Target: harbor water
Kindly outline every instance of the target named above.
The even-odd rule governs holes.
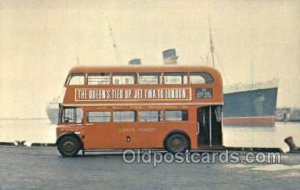
[[[278,147],[283,149],[283,151],[288,151],[288,146],[284,143],[284,139],[289,136],[293,136],[296,144],[300,146],[300,123],[292,122],[277,122],[274,127],[266,127],[250,126],[246,127],[236,126],[223,126],[223,142],[225,146],[240,147]],[[37,120],[24,119],[20,120],[16,119],[11,119],[9,120],[0,120],[0,142],[5,142],[26,141],[24,145],[31,145],[31,143],[54,143],[56,138],[55,130],[57,125],[51,124],[48,119],[35,119]]]

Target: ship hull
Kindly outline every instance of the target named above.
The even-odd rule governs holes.
[[[51,124],[57,124],[58,122],[58,115],[59,109],[55,107],[47,107],[46,111],[47,113],[48,118]]]
[[[228,126],[232,125],[230,126],[272,126],[275,124],[275,120],[274,116],[265,116],[263,117],[232,117],[228,118],[228,117],[223,119],[223,124]]]
[[[225,125],[250,126],[274,126],[275,122],[275,114],[277,98],[277,87],[273,88],[259,89],[252,90],[233,92],[224,94],[224,116],[223,120]]]

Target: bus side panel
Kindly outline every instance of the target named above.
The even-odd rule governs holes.
[[[110,129],[114,126],[112,124],[108,123],[94,123],[90,124],[86,124],[84,127],[84,134],[85,138],[83,140],[85,150],[86,149],[107,149],[114,148],[112,145],[114,141],[113,136],[112,130]]]
[[[191,148],[193,149],[197,148],[197,124],[188,122],[166,122],[162,123],[162,122],[157,123],[153,122],[149,123],[143,123],[121,124],[114,124],[114,140],[112,143],[113,148],[164,148],[164,141],[166,137],[170,132],[175,131],[181,131],[185,133],[189,136],[191,143]]]

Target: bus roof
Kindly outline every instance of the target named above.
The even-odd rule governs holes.
[[[95,73],[102,72],[205,72],[214,73],[218,75],[220,75],[219,71],[212,67],[206,66],[181,66],[175,65],[169,66],[171,65],[157,66],[133,66],[129,65],[127,66],[77,66],[70,69],[69,73],[92,73],[97,72]]]

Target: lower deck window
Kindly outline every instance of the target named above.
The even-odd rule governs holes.
[[[164,111],[152,110],[146,110],[142,111],[112,111],[114,112],[108,111],[87,111],[87,122],[90,123],[96,123],[111,122],[111,120],[114,122],[149,122],[172,121],[187,121],[188,119],[188,111],[186,110],[168,110]],[[81,114],[79,110],[73,108],[71,109],[66,109],[64,114],[67,121],[64,122],[67,122],[74,123],[81,122],[82,120],[82,112]]]
[[[113,113],[113,121],[116,122],[134,122],[136,117],[135,114],[135,112],[133,111],[116,111],[114,112]]]
[[[144,122],[156,122],[160,121],[161,116],[161,112],[159,111],[140,111],[139,114],[139,121]]]
[[[80,108],[63,108],[61,113],[60,116],[60,121],[63,123],[82,123],[83,115],[83,110]]]
[[[186,110],[171,110],[173,111],[169,110],[171,111],[165,111],[165,120],[168,121],[187,121],[188,119],[188,114]]]
[[[109,122],[111,117],[111,112],[97,111],[91,111],[93,112],[88,112],[87,115],[87,121],[90,122]]]

